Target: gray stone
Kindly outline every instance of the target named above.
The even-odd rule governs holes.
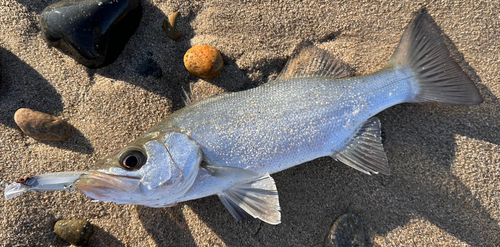
[[[324,245],[326,247],[362,247],[366,246],[365,236],[362,222],[355,214],[347,213],[337,218],[330,230],[325,240]]]
[[[73,245],[80,246],[86,243],[91,236],[93,232],[93,228],[89,221],[83,220],[60,220],[56,222],[54,228],[54,232],[60,237],[67,242]]]
[[[21,130],[27,135],[33,138],[38,140],[49,141],[64,141],[70,138],[71,134],[71,126],[65,121],[57,117],[44,113],[36,111],[26,108],[21,108],[16,111],[14,116],[14,120]]]

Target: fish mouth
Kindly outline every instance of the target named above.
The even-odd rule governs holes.
[[[103,201],[113,201],[117,203],[128,203],[123,198],[128,198],[132,194],[140,193],[140,185],[141,179],[140,177],[119,175],[109,174],[97,171],[93,171],[82,174],[74,183],[73,187],[92,198]]]

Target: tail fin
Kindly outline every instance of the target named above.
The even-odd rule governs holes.
[[[450,56],[450,54],[440,35],[439,28],[429,15],[424,7],[417,13],[407,27],[396,50],[389,61],[386,67],[391,67],[401,65],[407,65],[412,69],[419,84],[420,89],[419,93],[414,100],[416,102],[436,102],[459,105],[475,105],[483,102],[482,98],[474,84],[471,80],[454,60]]]

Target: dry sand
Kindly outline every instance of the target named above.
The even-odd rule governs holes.
[[[447,36],[453,55],[478,86],[486,102],[479,106],[466,107],[431,104],[402,104],[379,114],[385,133],[385,146],[393,175],[365,175],[329,158],[321,158],[274,175],[280,195],[282,224],[274,226],[259,222],[237,223],[215,196],[163,209],[95,202],[81,193],[29,193],[8,201],[0,198],[0,246],[63,246],[68,245],[53,233],[53,224],[60,219],[88,219],[97,228],[89,246],[317,246],[321,244],[330,226],[338,216],[347,212],[358,214],[364,220],[369,243],[379,246],[500,246],[500,103],[498,99],[500,92],[500,26],[500,1],[387,1],[364,1],[320,3],[316,1],[284,1],[269,3],[239,3],[215,1],[143,1],[144,14],[139,27],[116,62],[102,69],[88,69],[46,44],[40,35],[38,20],[42,9],[59,0],[0,0],[0,62],[1,66],[0,123],[0,180],[11,181],[23,176],[51,172],[89,169],[95,161],[126,144],[175,110],[183,107],[183,90],[192,87],[195,93],[205,97],[228,91],[238,91],[265,83],[277,75],[299,42],[310,41],[333,53],[353,66],[359,76],[381,69],[392,53],[413,12],[425,5]],[[62,117],[75,127],[72,139],[62,143],[40,142],[22,134],[13,121],[14,112],[23,106]],[[219,78],[203,80],[189,74],[183,67],[182,58],[187,48],[199,44],[209,44],[219,49],[224,56],[225,67]],[[163,20],[173,11],[180,11],[179,29],[185,34],[177,43],[169,39],[161,28]],[[137,72],[137,64],[151,56],[163,69],[163,78],[142,77]]]

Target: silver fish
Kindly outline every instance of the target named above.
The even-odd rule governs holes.
[[[50,181],[58,186],[48,187],[62,189],[74,188],[95,199],[125,204],[134,204],[156,207],[172,206],[177,203],[217,194],[225,206],[236,219],[257,218],[271,224],[280,224],[281,216],[277,188],[270,174],[328,155],[366,174],[389,174],[390,170],[381,140],[380,122],[374,115],[391,106],[406,102],[435,102],[462,105],[474,105],[482,103],[482,98],[474,84],[453,59],[443,42],[438,27],[423,8],[414,17],[407,27],[395,52],[384,69],[376,73],[364,76],[354,77],[350,67],[327,52],[311,46],[303,49],[292,58],[276,80],[259,87],[245,91],[226,94],[189,105],[173,114],[123,149],[105,158],[98,163],[95,170],[69,174],[61,173],[59,178]],[[5,192],[11,197],[26,191],[41,190],[30,184],[23,183],[17,186],[9,185]]]

